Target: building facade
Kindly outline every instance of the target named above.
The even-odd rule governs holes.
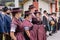
[[[57,12],[58,10],[58,0],[38,0],[38,7],[39,11],[41,9],[42,13],[44,10],[47,10],[48,13]],[[34,3],[33,0],[31,0],[27,1],[24,5],[24,11],[27,10],[28,10],[29,5],[33,4]]]
[[[60,0],[59,2],[59,13],[60,11]]]
[[[24,11],[28,10],[29,5],[34,4],[32,5],[36,6],[36,9],[37,7],[39,11],[44,12],[42,11],[47,10],[48,13],[57,12],[58,10],[58,5],[57,7],[58,3],[58,0],[18,0],[19,1],[15,4],[15,1],[17,1],[17,0],[0,0],[0,5],[2,5],[6,6],[4,5],[9,6],[14,6],[14,8],[16,4],[20,4],[19,5],[23,10]]]

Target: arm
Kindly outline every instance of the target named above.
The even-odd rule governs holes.
[[[17,26],[13,24],[11,26],[10,35],[13,40],[17,40],[14,34],[15,31]]]
[[[44,26],[46,21],[45,20],[45,16],[43,16],[43,22]]]
[[[27,31],[25,31],[29,38],[30,36],[30,32],[26,30]]]
[[[3,19],[4,21],[5,32],[7,33],[4,34],[8,34],[8,28],[7,27],[8,25],[7,20],[8,22],[6,15],[5,15]],[[9,26],[10,26],[10,25],[9,24]]]
[[[4,23],[0,20],[0,27],[2,32],[5,33],[4,27]]]
[[[30,36],[29,27],[26,27],[24,28],[26,33],[28,36],[29,38]]]
[[[13,40],[16,40],[16,38],[14,34],[14,32],[10,32],[10,35]]]

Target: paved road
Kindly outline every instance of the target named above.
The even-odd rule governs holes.
[[[53,36],[50,36],[46,39],[49,40],[60,40],[60,31],[56,32],[58,33],[53,34]]]

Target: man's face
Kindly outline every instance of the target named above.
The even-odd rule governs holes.
[[[47,12],[45,12],[45,15],[47,15]]]
[[[7,10],[7,13],[10,14],[11,12],[11,10]]]

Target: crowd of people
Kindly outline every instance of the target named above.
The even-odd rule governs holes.
[[[23,14],[22,15],[22,9],[20,8],[13,8],[11,9],[7,7],[2,8],[2,12],[0,12],[0,40],[4,40],[2,39],[7,40],[47,40],[47,31],[48,31],[50,36],[52,36],[55,32],[56,34],[57,30],[60,30],[60,24],[59,26],[60,22],[60,16],[57,23],[57,19],[56,15],[57,17],[56,13],[54,13],[48,14],[46,10],[43,11],[43,17],[42,14],[40,11],[36,10],[36,8],[32,5],[30,5],[27,11],[23,12],[25,13]],[[23,15],[23,19],[22,17],[21,19],[22,16]]]

